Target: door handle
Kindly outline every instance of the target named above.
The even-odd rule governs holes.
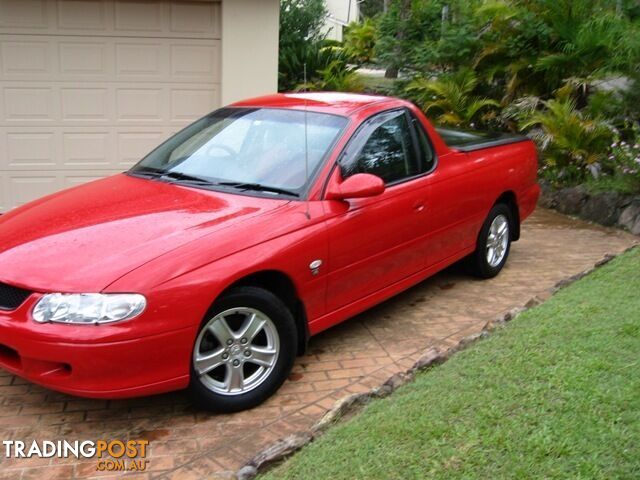
[[[413,207],[415,212],[421,212],[425,209],[425,205],[424,202],[420,201],[419,201],[415,203]]]

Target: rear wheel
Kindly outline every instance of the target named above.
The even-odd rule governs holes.
[[[190,390],[195,402],[200,406],[213,411],[230,412],[251,408],[261,403],[274,393],[284,381],[292,368],[295,357],[297,341],[297,332],[292,314],[281,300],[269,291],[255,287],[239,287],[220,298],[203,321],[195,343],[192,356]]]
[[[496,276],[503,268],[507,260],[510,251],[511,241],[512,220],[510,209],[505,204],[498,204],[493,207],[483,225],[478,238],[476,250],[472,255],[470,259],[470,264],[473,274],[481,278],[491,278]]]

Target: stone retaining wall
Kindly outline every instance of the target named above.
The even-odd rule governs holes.
[[[606,226],[616,226],[624,229],[636,235],[640,235],[640,195],[627,195],[615,192],[590,193],[583,185],[555,190],[548,184],[541,182],[542,192],[539,202],[540,206],[554,209],[564,214],[571,215]]]

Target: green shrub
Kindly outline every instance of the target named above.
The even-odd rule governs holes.
[[[427,114],[432,115],[436,122],[443,125],[460,126],[472,126],[474,121],[485,121],[499,105],[497,101],[473,94],[478,84],[478,78],[472,70],[464,69],[452,74],[444,74],[436,78],[417,77],[406,88],[406,92]]]
[[[596,175],[602,163],[606,158],[613,134],[611,127],[604,120],[591,118],[577,109],[575,100],[566,98],[543,101],[544,109],[536,110],[525,119],[520,122],[520,129],[524,131],[531,130],[530,134],[537,143],[543,154],[542,159],[543,164],[541,172],[545,178],[559,184],[578,183],[588,178],[590,173]]]
[[[349,25],[344,38],[344,47],[348,55],[356,62],[360,64],[372,62],[374,54],[374,50],[378,35],[376,23],[373,19],[369,18],[360,23],[354,22]]]
[[[308,44],[302,43],[281,49],[280,56],[281,65],[279,75],[280,91],[321,90],[360,92],[364,88],[359,76],[355,71],[355,67],[349,66],[350,58],[342,47],[325,46],[323,41]],[[307,80],[305,84],[304,79],[305,63]]]

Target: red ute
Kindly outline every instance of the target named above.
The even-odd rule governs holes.
[[[537,160],[534,145],[524,137],[435,129],[414,105],[398,99],[347,94],[317,93],[273,95],[240,102],[209,114],[168,140],[126,173],[69,189],[20,207],[0,217],[0,365],[8,371],[50,388],[80,396],[114,398],[151,394],[189,387],[198,404],[223,412],[253,407],[275,392],[287,376],[296,355],[304,350],[308,337],[365,310],[465,257],[476,275],[487,278],[496,275],[506,262],[511,241],[518,240],[520,223],[533,211],[540,191],[536,181]]]

